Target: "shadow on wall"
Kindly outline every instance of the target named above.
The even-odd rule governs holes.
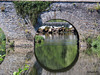
[[[30,75],[41,75],[42,73],[42,68],[38,63],[37,61],[36,61],[30,73]]]

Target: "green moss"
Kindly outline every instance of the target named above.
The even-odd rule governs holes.
[[[59,19],[53,19],[51,20],[47,21],[49,22],[67,22],[67,21]]]
[[[93,39],[91,44],[92,46],[92,47],[96,48],[100,47],[100,36],[97,36],[97,38]]]
[[[9,45],[12,49],[14,46],[14,41],[13,41],[9,43]]]
[[[92,54],[92,50],[93,49],[89,48],[86,50],[85,51],[86,54],[91,55]]]
[[[29,65],[25,64],[24,68],[22,69],[20,68],[19,67],[18,72],[13,72],[13,75],[19,75],[23,72],[29,69]]]
[[[42,36],[38,35],[36,35],[35,38],[35,42],[37,43],[41,43],[44,39]]]
[[[100,6],[98,2],[97,5],[95,8],[96,10],[100,10]]]
[[[18,14],[21,14],[24,19],[26,16],[30,16],[29,17],[33,25],[35,25],[36,24],[38,15],[42,12],[46,10],[46,8],[53,2],[49,1],[51,2],[45,1],[16,1],[12,2],[14,3]]]
[[[88,50],[87,51],[88,54],[93,53],[91,54],[96,54],[99,58],[100,56],[100,35],[99,35],[95,38],[91,38],[89,37],[86,41],[89,47],[90,44],[90,49]]]
[[[92,39],[91,37],[90,37],[86,39],[87,45],[89,47],[91,47]]]
[[[6,46],[5,48],[6,44],[6,39],[4,34],[1,28],[0,29],[0,62],[1,64],[5,56],[6,52]]]

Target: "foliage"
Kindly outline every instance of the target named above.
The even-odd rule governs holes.
[[[30,31],[27,29],[25,29],[25,33],[28,33]]]
[[[97,38],[93,39],[92,43],[91,46],[92,44],[92,49],[94,53],[96,53],[100,58],[100,34]]]
[[[51,28],[49,27],[45,27],[45,29],[43,30],[47,31]]]
[[[93,24],[93,25],[98,26],[98,24],[96,20],[95,20]]]
[[[0,61],[4,61],[3,60],[5,56],[5,53],[4,55],[0,55]]]
[[[13,41],[9,43],[10,47],[13,48],[14,46],[14,41]]]
[[[45,9],[53,2],[49,1],[51,2],[43,1],[32,1],[34,2],[30,1],[14,1],[14,3],[18,13],[22,15],[23,19],[24,18],[27,16],[29,16],[30,19],[33,25],[35,25],[37,21],[38,14],[39,14],[44,11],[45,11]]]
[[[100,10],[100,6],[98,2],[97,5],[95,8],[96,10]]]
[[[0,64],[2,62],[5,56],[6,52],[6,46],[5,48],[6,44],[6,39],[4,34],[1,28],[0,29]]]
[[[73,2],[73,6],[76,6],[75,2],[74,4]]]
[[[13,75],[19,75],[23,72],[29,69],[29,66],[27,65],[25,65],[23,69],[19,68],[18,72],[14,72]]]
[[[87,45],[89,47],[91,47],[92,39],[93,38],[89,37],[86,39]]]
[[[84,54],[91,55],[92,53],[92,49],[91,48],[87,48],[84,52],[86,53]]]
[[[100,35],[98,36],[96,36],[98,37],[92,40],[92,45],[91,43],[92,47],[97,48],[99,48],[100,46]]]
[[[93,12],[94,10],[94,8],[87,8],[88,11]]]
[[[88,44],[91,45],[90,50],[88,50],[88,53],[94,53],[95,54],[99,57],[100,57],[100,35],[99,35],[95,38],[88,38],[87,41]],[[90,51],[91,51],[92,52],[90,52]]]
[[[35,42],[38,43],[42,42],[44,39],[42,36],[38,35],[36,35],[35,38]]]

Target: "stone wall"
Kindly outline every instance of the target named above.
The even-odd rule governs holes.
[[[14,43],[16,47],[15,46],[14,51],[10,51],[6,56],[4,60],[0,66],[0,75],[11,75],[14,73],[12,72],[18,71],[18,68],[23,68],[25,64],[27,64],[31,67],[30,68],[37,62],[34,53],[34,38],[33,38],[36,32],[35,31],[31,24],[25,24],[24,19],[17,15],[16,10],[14,7],[14,4],[11,2],[0,2],[0,7],[1,9],[4,5],[5,9],[3,13],[0,9],[0,26],[4,32],[7,38],[11,39],[12,40],[16,42]],[[87,36],[85,35],[95,35],[100,33],[100,13],[99,13],[94,9],[93,8],[98,4],[94,3],[78,3],[56,2],[58,3],[54,3],[49,7],[48,8],[46,12],[41,13],[40,18],[38,18],[39,24],[45,23],[46,22],[52,19],[62,19],[67,21],[73,25],[77,30],[79,35],[80,35],[80,39],[81,37],[83,38]],[[50,75],[55,75],[51,73],[43,69],[42,74],[40,75],[48,75],[50,73]],[[27,33],[28,31],[31,35],[32,33],[31,39],[28,39],[31,37],[27,35]],[[62,75],[67,75],[67,73],[70,74],[70,72],[66,72]],[[75,68],[75,72],[73,72],[73,74],[77,72],[78,73]],[[61,74],[59,73],[55,74],[57,75]],[[30,57],[27,55],[31,55]],[[27,46],[27,47],[24,46],[28,45]],[[84,67],[79,67],[82,68]],[[28,75],[27,73],[26,75]],[[33,47],[30,47],[31,46]],[[83,61],[82,62],[83,64]]]
[[[47,12],[46,10],[45,12],[41,13],[40,18],[38,18],[38,20],[39,24],[44,23],[52,19],[62,19],[67,21],[73,25],[76,29],[78,32],[80,40],[81,39],[83,39],[89,36],[94,36],[100,34],[100,12],[98,12],[95,8],[97,5],[97,3],[77,3],[79,2],[74,3],[68,2],[70,3],[66,2],[58,2],[51,4],[50,7],[47,8]]]
[[[23,68],[25,64],[29,65],[31,69],[36,61],[34,54],[34,39],[35,31],[31,23],[29,22],[26,24],[24,20],[21,16],[17,15],[16,9],[15,8],[13,2],[0,2],[0,27],[4,32],[6,36],[6,39],[7,42],[6,47],[7,45],[6,50],[6,55],[3,62],[2,63],[1,65],[0,63],[0,75],[13,75],[13,72],[18,72],[19,67],[20,68]],[[8,42],[10,43],[12,42],[10,41],[14,41],[14,45],[15,47],[11,49],[11,48],[8,47],[9,43],[8,45]],[[10,40],[8,41],[7,40],[7,39]],[[30,54],[30,58],[29,56]]]

